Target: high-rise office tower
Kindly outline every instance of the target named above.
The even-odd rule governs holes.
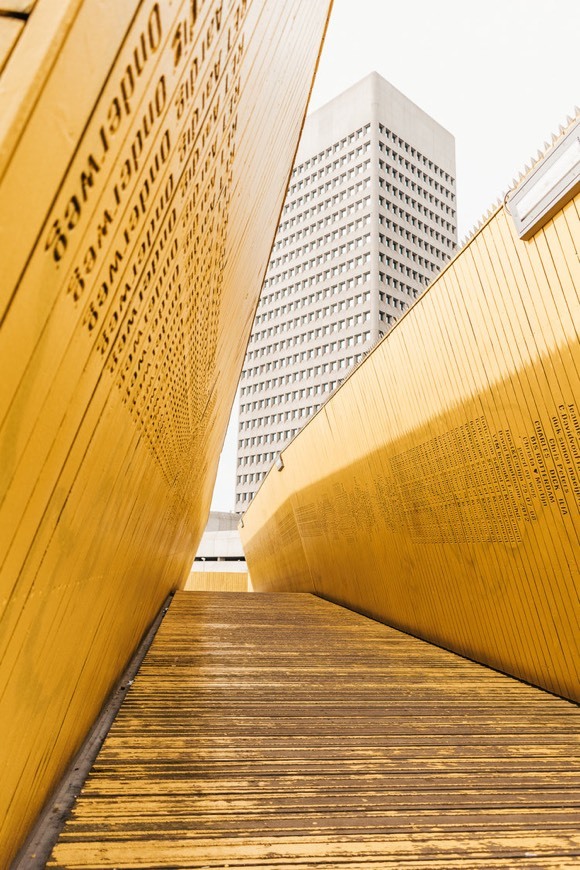
[[[375,72],[371,74],[307,118],[274,244],[241,377],[235,510],[244,511],[280,450],[298,432],[350,370],[393,325],[450,258],[456,246],[455,151],[453,136]]]

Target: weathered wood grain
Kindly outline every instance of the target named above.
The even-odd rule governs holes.
[[[577,866],[580,859],[580,770],[577,709],[572,704],[312,596],[296,594],[178,593],[114,724],[48,866],[63,868],[313,868],[412,867],[433,868],[563,868]]]

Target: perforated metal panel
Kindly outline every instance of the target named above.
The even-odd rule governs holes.
[[[84,736],[119,673],[168,592],[185,582],[208,514],[215,473],[261,283],[291,167],[328,11],[328,3],[236,0],[146,0],[142,2],[38,0],[2,73],[0,97],[0,524],[0,694],[3,717],[0,744],[0,864],[10,858],[59,774]]]

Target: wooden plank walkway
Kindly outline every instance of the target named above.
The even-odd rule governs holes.
[[[580,866],[580,775],[577,710],[574,705],[312,596],[295,594],[178,593],[132,686],[47,866],[73,868],[349,868],[377,867],[410,868],[568,868]]]

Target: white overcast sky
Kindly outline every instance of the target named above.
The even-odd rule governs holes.
[[[580,102],[580,72],[578,41],[580,30],[580,0],[486,0],[480,4],[463,0],[335,0],[309,108],[315,110],[374,69],[453,134],[456,142],[458,228],[460,240],[509,186],[515,176]],[[237,412],[236,401],[225,442],[212,505],[213,510],[233,510],[234,501]]]

